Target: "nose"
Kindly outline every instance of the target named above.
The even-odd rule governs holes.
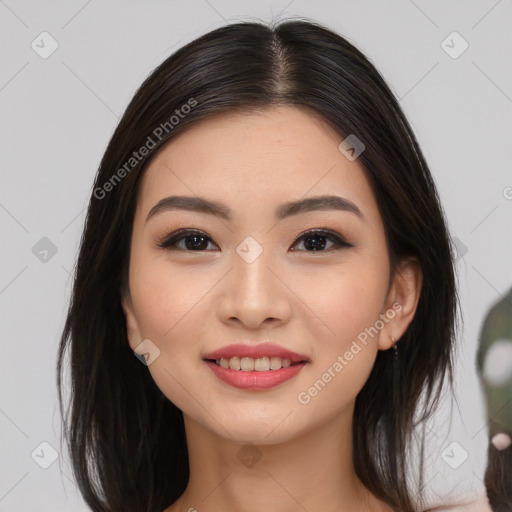
[[[263,252],[256,260],[249,263],[235,253],[233,260],[233,267],[223,281],[220,291],[221,295],[218,312],[221,321],[225,323],[234,323],[239,322],[249,329],[256,329],[272,325],[277,326],[286,324],[289,320],[291,315],[291,302],[293,294],[285,284],[286,280],[279,276],[279,272],[272,268],[272,264]]]

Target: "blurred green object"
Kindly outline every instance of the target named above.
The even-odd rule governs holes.
[[[492,306],[484,320],[481,331],[477,356],[477,368],[482,378],[482,382],[487,402],[487,418],[499,431],[501,426],[505,432],[512,432],[512,287],[504,297]]]

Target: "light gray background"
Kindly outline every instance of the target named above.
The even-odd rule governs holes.
[[[0,218],[2,236],[0,291],[2,357],[0,361],[0,511],[86,511],[72,482],[70,465],[60,446],[60,426],[55,379],[56,352],[70,292],[70,275],[76,255],[93,178],[110,135],[137,87],[151,70],[181,45],[218,26],[252,17],[267,21],[274,17],[304,16],[317,20],[348,38],[372,60],[396,93],[414,129],[436,180],[452,234],[466,251],[458,263],[465,328],[457,371],[461,415],[454,418],[451,432],[435,426],[430,445],[433,467],[429,475],[432,503],[443,503],[438,494],[464,495],[466,482],[483,478],[487,431],[483,400],[475,372],[476,341],[485,312],[512,285],[512,213],[511,132],[512,118],[511,29],[512,1],[319,1],[269,1],[199,0],[177,1],[93,1],[73,2],[0,0],[0,167],[1,171]],[[455,440],[470,454],[457,470],[448,467],[439,453]],[[41,58],[30,46],[44,30],[50,33],[60,46],[48,59]],[[454,60],[440,44],[455,30],[470,44],[467,50]],[[45,263],[39,260],[31,250],[42,237],[48,237],[59,251]],[[43,469],[33,459],[50,462],[49,448],[37,448],[46,440],[60,455],[48,469]],[[448,43],[457,51],[460,43]]]

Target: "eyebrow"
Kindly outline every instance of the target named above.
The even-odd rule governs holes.
[[[275,211],[275,218],[279,220],[292,216],[312,211],[333,210],[346,211],[354,214],[363,221],[365,220],[363,215],[359,208],[351,201],[343,197],[331,195],[322,195],[285,203],[279,206]],[[169,210],[186,210],[218,216],[223,219],[228,220],[232,220],[232,213],[229,207],[222,203],[214,200],[208,200],[202,197],[182,196],[170,196],[160,200],[149,212],[146,219],[146,222],[157,214]]]

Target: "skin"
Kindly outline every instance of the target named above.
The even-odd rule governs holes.
[[[423,281],[417,261],[404,259],[391,282],[383,222],[371,187],[358,160],[350,161],[337,148],[343,139],[321,119],[304,109],[283,105],[260,113],[225,114],[199,122],[169,142],[149,164],[139,190],[131,244],[129,288],[123,296],[129,343],[133,350],[146,338],[159,348],[161,354],[147,367],[159,388],[184,414],[191,472],[187,491],[165,512],[230,510],[294,512],[300,508],[311,512],[331,510],[392,511],[363,486],[355,474],[352,459],[352,421],[355,399],[371,372],[378,350],[389,350],[413,319]],[[239,390],[219,380],[202,359],[205,353],[242,340],[254,344],[268,340],[309,357],[310,361],[296,377],[268,391]],[[396,313],[308,404],[299,403],[298,394],[308,390],[351,345],[358,335],[391,310]],[[326,210],[307,212],[276,222],[273,209],[286,202],[324,194],[343,196],[357,205],[365,220],[348,211]],[[209,214],[180,210],[163,211],[146,220],[149,211],[159,200],[171,195],[199,196],[225,203],[234,213],[230,221]],[[156,245],[178,228],[196,228],[208,236],[208,245],[199,250],[187,249],[183,239],[175,250],[165,250]],[[308,245],[312,238],[295,241],[304,230],[330,228],[354,246],[332,250],[333,243],[327,239],[325,249],[314,252]],[[248,235],[256,239],[264,252],[249,265],[235,250]],[[261,458],[250,467],[236,455],[247,444],[249,453]],[[394,302],[402,307],[393,311]]]

